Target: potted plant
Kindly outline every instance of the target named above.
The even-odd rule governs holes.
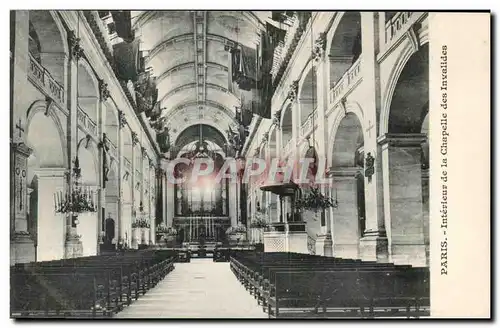
[[[131,244],[132,248],[137,248],[140,242],[141,234],[141,229],[139,225],[139,220],[135,220],[134,222],[133,220],[131,227],[132,227],[132,231],[131,238],[132,239]]]
[[[250,223],[251,235],[252,241],[255,243],[259,243],[261,242],[263,238],[262,237],[264,229],[268,227],[269,225],[269,218],[268,214],[264,211],[257,211],[256,214]]]
[[[226,231],[226,234],[230,240],[238,242],[244,239],[246,232],[246,227],[239,223],[237,226],[228,228]]]

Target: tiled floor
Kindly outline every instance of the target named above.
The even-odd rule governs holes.
[[[115,318],[267,318],[267,314],[263,312],[262,307],[258,306],[256,301],[244,288],[238,281],[230,270],[229,263],[215,263],[210,259],[192,259],[191,263],[176,263],[175,268],[169,275],[154,288],[141,297],[130,306],[117,314]]]

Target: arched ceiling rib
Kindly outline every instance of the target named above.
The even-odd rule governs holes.
[[[257,14],[250,11],[145,11],[132,13],[134,34],[141,40],[141,50],[147,54],[146,67],[151,67],[156,79],[158,91],[158,100],[163,111],[161,115],[167,118],[166,124],[183,125],[174,127],[180,132],[188,124],[192,124],[194,119],[213,124],[212,128],[224,135],[228,125],[235,124],[235,106],[239,105],[239,98],[228,89],[229,77],[229,48],[239,44],[255,48],[260,41],[259,35],[265,28],[264,24],[266,17],[270,17],[270,12],[261,12]],[[207,138],[216,134],[208,133]]]

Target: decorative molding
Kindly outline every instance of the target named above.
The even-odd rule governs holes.
[[[133,146],[137,145],[139,143],[139,139],[137,133],[133,131],[131,133],[132,138],[132,142]]]
[[[313,60],[318,61],[320,61],[325,55],[327,41],[326,38],[326,33],[322,32],[318,35],[320,36],[315,40],[312,52],[312,56]]]
[[[418,36],[418,31],[421,27],[421,23],[417,22],[410,26],[406,32],[406,35],[408,39],[409,39],[412,46],[413,51],[416,52],[420,49],[420,44]]]
[[[108,88],[108,84],[103,81],[104,80],[99,79],[99,85],[100,97],[101,101],[105,102],[111,96],[110,92]]]
[[[124,128],[127,124],[126,116],[124,112],[120,110],[118,110],[119,125],[120,129]]]
[[[54,105],[54,101],[51,97],[47,96],[46,97],[46,109],[44,113],[45,116],[49,116],[50,113],[55,104]]]
[[[83,57],[84,51],[80,44],[81,39],[80,38],[76,36],[75,32],[73,30],[69,30],[71,31],[68,31],[68,43],[70,51],[70,57],[71,59],[75,59],[77,61],[81,58]]]
[[[90,140],[91,142],[92,138],[90,134],[87,134],[85,138],[86,138],[86,142],[85,147],[87,150],[90,144]]]
[[[263,136],[262,137],[262,143],[266,143],[268,141],[269,137],[269,132],[264,132]]]
[[[371,183],[372,177],[375,172],[374,166],[375,160],[375,158],[370,154],[372,153],[368,152],[365,159],[365,177],[367,177],[369,183]]]
[[[287,96],[288,99],[292,102],[293,102],[297,99],[298,93],[299,84],[299,80],[294,80],[290,86],[289,85],[289,90]]]
[[[281,116],[282,110],[280,109],[281,110],[277,110],[274,114],[274,115],[273,119],[272,124],[276,125],[279,129],[280,128]]]
[[[32,154],[33,150],[23,142],[18,142],[20,143],[13,143],[12,146],[14,152],[17,153],[24,155],[25,157],[29,157]]]

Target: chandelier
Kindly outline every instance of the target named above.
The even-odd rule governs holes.
[[[77,155],[74,163],[73,174],[74,180],[74,184],[72,188],[69,188],[68,192],[65,194],[61,191],[55,193],[54,195],[55,213],[71,213],[76,214],[90,212],[96,212],[97,208],[94,200],[96,193],[88,186],[81,186],[81,169],[79,166],[79,160]]]

